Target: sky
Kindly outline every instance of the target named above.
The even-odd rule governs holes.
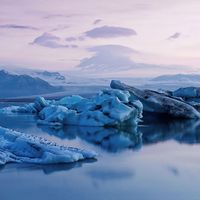
[[[200,0],[194,0],[103,0],[99,1],[91,0],[33,0],[0,0],[0,65],[40,69],[45,69],[54,71],[61,70],[78,70],[88,73],[121,74],[129,76],[140,76],[181,73],[198,73],[200,69]]]

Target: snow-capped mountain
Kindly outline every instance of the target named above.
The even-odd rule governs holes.
[[[13,97],[25,96],[32,95],[45,94],[59,91],[63,91],[61,87],[56,87],[51,85],[47,82],[39,78],[34,78],[28,75],[19,75],[11,74],[3,70],[1,70],[0,73],[0,98]]]
[[[48,71],[44,70],[46,71],[30,71],[29,75],[33,77],[37,77],[42,79],[48,82],[53,85],[62,85],[66,84],[66,80],[65,76],[62,75],[58,72],[52,72]]]

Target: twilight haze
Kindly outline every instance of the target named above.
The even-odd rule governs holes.
[[[120,75],[139,76],[155,75],[167,73],[194,73],[200,71],[200,11],[200,0],[124,0],[103,0],[99,1],[89,0],[33,0],[0,0],[0,65],[9,66],[18,66],[28,68],[55,70],[78,70],[108,74],[115,72]]]

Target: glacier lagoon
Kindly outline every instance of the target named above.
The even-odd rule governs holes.
[[[116,130],[97,127],[85,127],[67,126],[57,129],[52,128],[42,125],[37,125],[35,117],[27,114],[19,115],[15,113],[8,115],[0,114],[1,126],[5,127],[29,134],[40,136],[62,145],[79,147],[81,148],[92,149],[99,153],[98,159],[83,161],[71,164],[47,165],[19,164],[9,164],[1,167],[0,173],[1,179],[1,189],[0,198],[4,200],[11,199],[84,199],[140,199],[144,200],[148,199],[190,199],[194,200],[199,198],[200,193],[198,189],[200,168],[199,163],[200,144],[199,122],[195,120],[176,120],[170,121],[154,119],[146,117],[138,128],[130,128],[114,134]],[[102,135],[97,141],[91,136],[95,134],[95,136]],[[1,104],[2,108],[8,104]]]

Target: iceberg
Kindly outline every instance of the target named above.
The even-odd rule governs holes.
[[[31,103],[23,106],[3,108],[3,112],[8,112],[30,113],[38,115],[38,123],[53,126],[72,125],[89,126],[120,127],[126,125],[133,125],[137,124],[139,120],[142,116],[143,106],[141,102],[137,100],[130,99],[131,96],[129,92],[116,89],[104,89],[99,94],[94,97],[90,98],[84,98],[77,95],[72,96],[63,98],[57,101],[48,101],[41,97],[37,98],[34,103]]]
[[[180,88],[174,91],[173,90],[173,94],[172,92],[173,96],[180,97],[185,99],[194,98],[200,98],[200,88],[198,87],[186,87],[184,88]]]
[[[193,107],[199,111],[200,111],[200,88],[198,87],[186,87],[184,88],[180,88],[172,92],[172,94],[174,97],[181,98],[189,104],[193,106]]]
[[[4,164],[12,162],[21,163],[44,164],[49,164],[68,163],[75,162],[81,160],[94,158],[98,155],[94,152],[71,147],[60,146],[43,138],[31,135],[28,135],[8,129],[0,127],[0,165],[4,165]]]
[[[65,99],[66,104],[63,104],[63,100],[58,101],[56,106],[52,105],[45,107],[39,114],[40,120],[37,122],[42,123],[47,123],[45,124],[51,123],[67,125],[95,126],[121,126],[124,124],[137,124],[138,120],[142,115],[142,104],[137,100],[129,102],[130,93],[126,91],[125,92],[118,90],[103,90],[100,94],[93,98],[89,99],[79,98],[72,96],[70,101],[69,97]],[[62,105],[59,105],[59,102],[62,102]]]
[[[181,118],[191,118],[189,119],[196,118],[200,118],[200,113],[191,105],[186,102],[180,98],[175,97],[162,93],[150,90],[141,90],[134,87],[129,86],[119,81],[113,80],[110,85],[112,89],[116,89],[128,91],[131,95],[130,99],[134,100],[139,100],[143,105],[143,110],[147,112],[154,113],[164,114],[170,116],[170,117]]]
[[[60,100],[55,103],[59,105],[68,106],[73,105],[80,102],[80,101],[84,99],[84,98],[78,95],[71,95],[73,96],[64,97],[60,99]]]

